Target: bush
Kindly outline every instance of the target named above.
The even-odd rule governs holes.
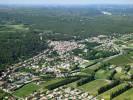
[[[111,99],[121,94],[131,88],[133,87],[129,84],[127,84],[127,85],[121,88],[116,91],[115,90],[112,94],[111,92],[110,99]]]

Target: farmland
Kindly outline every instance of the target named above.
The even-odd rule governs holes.
[[[128,84],[124,83],[122,84],[121,84],[115,87],[110,90],[107,90],[109,91],[102,93],[104,94],[99,95],[100,98],[103,98],[107,100],[110,100],[110,96],[112,92],[113,94],[113,92],[118,90],[118,89],[123,87]]]
[[[99,88],[109,83],[111,81],[105,80],[97,80],[93,81],[84,85],[83,85],[79,87],[78,88],[82,90],[86,91],[93,95],[97,95],[99,93],[97,93]]]
[[[124,99],[127,100],[131,100],[133,97],[132,92],[133,94],[133,88],[129,90],[115,98],[114,100],[120,100]]]
[[[19,97],[25,97],[31,94],[35,91],[38,90],[39,87],[36,85],[32,83],[31,83],[29,84],[28,84],[17,90],[13,93],[15,95]]]
[[[117,65],[121,65],[128,64],[132,63],[133,59],[133,53],[131,51],[131,53],[126,55],[122,55],[110,60],[109,63]]]

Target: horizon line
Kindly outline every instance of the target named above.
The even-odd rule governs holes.
[[[120,4],[116,3],[118,4],[111,3],[113,4],[109,3],[111,4],[108,3],[104,4],[106,3],[96,4],[98,3],[85,4],[14,4],[16,3],[12,4],[8,4],[0,3],[0,5],[7,6],[15,6],[13,5],[18,6],[80,6],[93,5],[119,5],[117,6],[122,5],[133,5],[132,3],[127,4],[129,3],[125,4],[121,3],[123,4]]]

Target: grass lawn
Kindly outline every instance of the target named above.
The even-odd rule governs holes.
[[[80,89],[84,91],[88,92],[93,95],[97,95],[97,90],[101,87],[108,84],[109,82],[110,84],[110,81],[101,79],[98,79],[93,81],[78,87]]]
[[[112,72],[111,71],[101,70],[103,69],[99,70],[98,70],[95,75],[95,78],[98,79],[108,79],[110,76]]]
[[[113,99],[114,100],[132,100],[133,98],[133,88],[129,89],[129,90],[125,92]]]
[[[127,86],[127,83],[123,83],[109,90],[98,96],[98,98],[102,98],[106,100],[110,100],[110,94],[115,91],[116,91],[121,88],[125,86],[126,84]]]
[[[121,55],[116,57],[108,61],[110,63],[116,65],[123,65],[131,63],[133,63],[133,53],[129,53],[131,54]]]
[[[38,87],[37,85],[33,83],[28,83],[30,84],[25,85],[21,88],[17,90],[13,93],[15,96],[22,97],[22,98],[28,96],[34,92],[35,91],[39,89],[39,85]]]

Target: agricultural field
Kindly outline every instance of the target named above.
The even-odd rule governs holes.
[[[98,98],[102,98],[106,100],[110,100],[110,97],[111,93],[112,93],[125,86],[126,84],[127,86],[127,83],[123,83],[109,90],[98,96]]]
[[[92,81],[80,86],[77,86],[77,81],[69,84],[65,86],[75,88],[77,88],[85,92],[87,92],[92,95],[97,95],[98,93],[98,89],[103,86],[109,84],[111,81],[104,79],[99,79]]]
[[[132,100],[133,96],[132,92],[133,94],[133,88],[132,88],[128,90],[115,98],[112,100]]]
[[[51,80],[44,82],[46,81],[42,81],[38,86],[36,83],[33,83],[35,82],[27,84],[15,91],[13,94],[14,95],[21,98],[24,98],[28,96],[36,91],[47,91],[46,85],[47,86],[53,84],[62,80],[64,79],[60,78],[58,79]]]
[[[97,95],[98,93],[98,89],[103,86],[111,82],[108,80],[100,79],[96,79],[98,80],[95,80],[91,82],[90,82],[78,87],[78,89],[80,89],[89,93],[93,95]]]
[[[31,94],[39,89],[39,85],[38,87],[37,85],[33,83],[28,83],[30,84],[25,85],[14,92],[13,95],[17,96],[18,97],[22,97],[20,98],[24,97],[23,98]]]
[[[69,84],[65,85],[68,87],[75,88],[77,88],[77,82],[79,81],[74,81],[76,82],[73,82]]]
[[[110,60],[108,62],[115,65],[124,65],[133,63],[133,53],[132,52],[128,54],[121,55]]]

